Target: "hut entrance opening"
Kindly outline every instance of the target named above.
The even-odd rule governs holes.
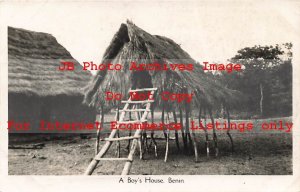
[[[137,72],[132,72],[131,79],[132,84],[131,86],[131,90],[141,89],[146,88],[153,88],[152,79],[150,74],[146,71],[141,71]],[[139,92],[131,92],[130,94],[131,100],[143,100],[154,99],[152,95],[151,94],[150,95],[151,91],[143,91]]]

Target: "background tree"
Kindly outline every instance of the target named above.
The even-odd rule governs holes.
[[[291,115],[292,97],[292,50],[292,43],[286,43],[282,45],[268,46],[261,46],[247,47],[240,50],[237,53],[230,61],[233,63],[239,63],[243,65],[243,70],[240,72],[234,72],[230,73],[224,72],[220,73],[216,77],[224,83],[224,85],[230,88],[238,90],[242,92],[248,97],[248,101],[245,105],[247,111],[257,113],[262,117],[271,116]]]

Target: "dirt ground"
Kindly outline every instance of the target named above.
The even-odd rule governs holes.
[[[213,154],[213,146],[211,149],[211,155],[207,158],[204,140],[204,133],[200,131],[197,135],[199,154],[199,162],[195,163],[193,154],[184,154],[181,145],[181,151],[178,151],[174,140],[170,141],[168,161],[164,163],[165,144],[165,140],[158,140],[158,158],[155,157],[153,147],[146,153],[143,160],[139,160],[139,152],[137,150],[130,174],[135,175],[288,175],[292,174],[292,134],[282,131],[266,132],[260,131],[260,124],[265,121],[278,121],[279,119],[270,119],[266,120],[251,120],[255,126],[254,131],[247,133],[232,132],[235,148],[235,152],[231,153],[229,140],[225,133],[218,132],[219,148],[219,156],[215,157]],[[14,147],[20,149],[9,149],[8,159],[9,171],[9,175],[79,175],[83,174],[94,155],[95,138],[93,134],[83,139],[73,135],[68,138],[61,138],[51,139],[44,137],[39,140],[14,143]],[[106,161],[99,163],[93,175],[119,175],[121,172],[125,163]],[[116,144],[113,144],[106,157],[110,156],[115,157]],[[125,148],[128,142],[122,142],[121,154],[124,158],[128,152]],[[42,147],[34,149],[30,149],[33,144],[42,143]],[[291,118],[284,118],[285,121],[291,122]],[[174,132],[172,132],[170,137],[174,137]],[[162,136],[156,134],[157,138]]]

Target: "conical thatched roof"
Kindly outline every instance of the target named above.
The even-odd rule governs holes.
[[[102,63],[110,63],[114,64],[119,63],[123,65],[123,70],[119,71],[113,70],[107,71],[99,71],[88,87],[87,93],[85,97],[85,102],[90,105],[95,106],[101,103],[107,104],[113,102],[108,102],[104,100],[105,91],[121,92],[125,95],[128,90],[133,84],[132,80],[135,73],[131,70],[128,70],[131,62],[133,61],[147,63],[157,62],[161,64],[165,63],[169,64],[174,63],[194,64],[194,71],[188,71],[171,70],[163,71],[149,71],[152,78],[153,87],[158,87],[160,91],[164,90],[181,93],[186,89],[190,92],[194,92],[197,96],[193,98],[193,103],[199,105],[200,101],[210,105],[222,103],[226,102],[227,104],[234,103],[237,98],[238,100],[237,92],[225,88],[207,75],[199,64],[177,44],[172,40],[168,38],[156,35],[149,34],[132,23],[127,20],[127,24],[122,24],[119,30],[115,35],[104,54]],[[143,78],[141,80],[148,81]]]
[[[61,46],[51,34],[36,32],[10,27],[8,27],[8,89],[9,93],[13,93],[29,95],[45,96],[66,95],[83,95],[83,89],[87,84],[91,78],[91,72],[83,71],[81,66],[62,45]],[[74,62],[75,67],[74,71],[59,71],[60,61],[70,61]]]

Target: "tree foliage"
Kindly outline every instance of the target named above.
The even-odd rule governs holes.
[[[268,46],[259,46],[248,47],[238,50],[237,54],[229,61],[233,63],[239,63],[243,65],[243,69],[241,72],[225,73],[221,73],[216,77],[223,82],[226,87],[238,90],[245,94],[248,101],[243,108],[250,112],[264,116],[282,116],[291,115],[292,111],[292,50],[292,43],[286,43],[282,45]]]

